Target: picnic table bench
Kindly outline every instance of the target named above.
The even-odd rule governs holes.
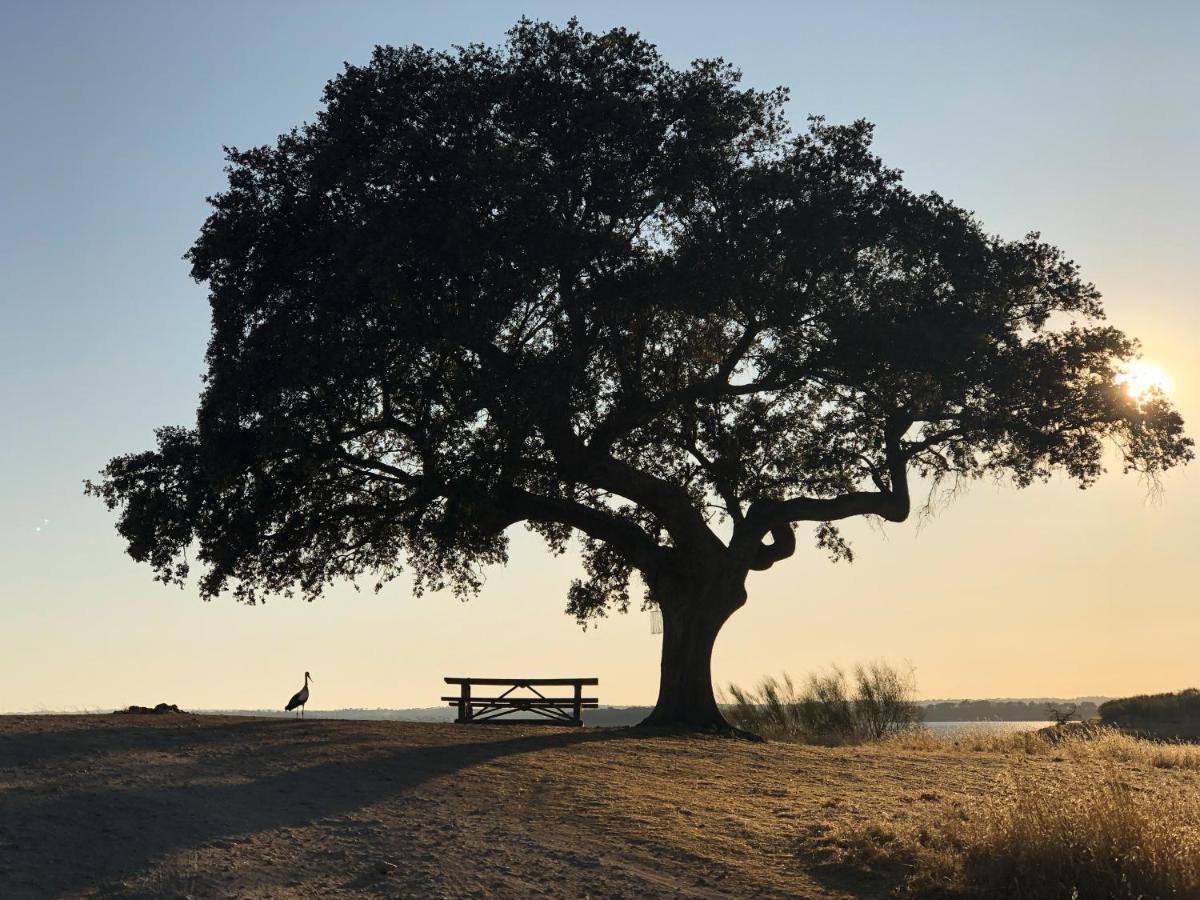
[[[458,723],[493,721],[512,724],[553,724],[583,726],[581,710],[598,708],[598,698],[581,696],[584,685],[598,685],[598,678],[492,678],[446,677],[445,683],[460,686],[460,696],[441,697],[442,701],[458,707]],[[540,691],[538,687],[573,687],[573,697],[548,696]],[[490,692],[496,696],[477,696],[472,694],[472,686],[495,687],[508,686],[502,693]],[[517,712],[531,713],[533,718],[510,718]]]

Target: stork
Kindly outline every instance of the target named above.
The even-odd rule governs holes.
[[[309,698],[309,688],[308,684],[311,679],[310,674],[306,671],[304,674],[304,687],[293,696],[285,707],[285,711],[291,711],[299,707],[300,709],[298,716],[302,717],[304,712],[304,708]]]

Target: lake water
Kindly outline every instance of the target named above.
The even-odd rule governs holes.
[[[949,721],[945,722],[926,722],[922,724],[936,734],[948,734],[964,730],[1004,733],[1027,731],[1035,731],[1053,724],[1048,721]]]

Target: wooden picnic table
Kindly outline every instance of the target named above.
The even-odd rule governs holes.
[[[598,698],[582,696],[583,686],[598,685],[598,677],[571,678],[501,678],[445,677],[445,683],[460,686],[460,696],[441,697],[442,701],[458,708],[457,723],[498,722],[505,724],[551,724],[583,726],[581,710],[598,708]],[[548,696],[538,689],[546,687],[573,687],[573,697]],[[502,693],[490,692],[496,696],[479,696],[472,693],[472,686],[491,687],[507,687]],[[534,717],[512,718],[519,712],[529,713]]]

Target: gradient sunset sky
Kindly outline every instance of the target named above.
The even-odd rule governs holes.
[[[697,57],[722,56],[743,68],[748,85],[790,87],[793,124],[816,112],[838,123],[864,117],[876,123],[877,150],[917,190],[935,189],[978,214],[989,229],[1011,239],[1035,229],[1074,258],[1105,295],[1110,322],[1143,339],[1146,357],[1170,373],[1173,395],[1194,437],[1200,433],[1200,54],[1200,3],[592,3],[288,3],[5,2],[0,22],[0,446],[0,711],[78,710],[167,701],[191,708],[279,707],[312,671],[314,708],[434,706],[446,675],[597,675],[603,703],[650,703],[656,694],[659,643],[644,612],[612,617],[585,633],[562,611],[577,559],[550,557],[539,541],[516,529],[510,567],[490,571],[483,595],[464,605],[445,594],[413,598],[402,579],[378,595],[341,586],[314,604],[280,598],[254,609],[159,585],[125,555],[111,514],[81,488],[112,455],[149,448],[156,425],[193,423],[209,323],[205,293],[181,258],[206,216],[205,196],[223,188],[222,145],[255,146],[314,116],[323,84],[347,61],[365,62],[374,44],[497,43],[520,14],[563,22],[573,9],[591,31],[621,25],[640,31],[679,66]],[[1200,468],[1170,473],[1158,498],[1117,466],[1086,493],[1062,481],[1025,490],[979,482],[931,518],[882,528],[852,521],[856,563],[836,566],[813,548],[750,580],[750,599],[718,639],[713,671],[719,684],[880,658],[913,664],[923,697],[1077,696],[1177,690],[1200,682]]]

